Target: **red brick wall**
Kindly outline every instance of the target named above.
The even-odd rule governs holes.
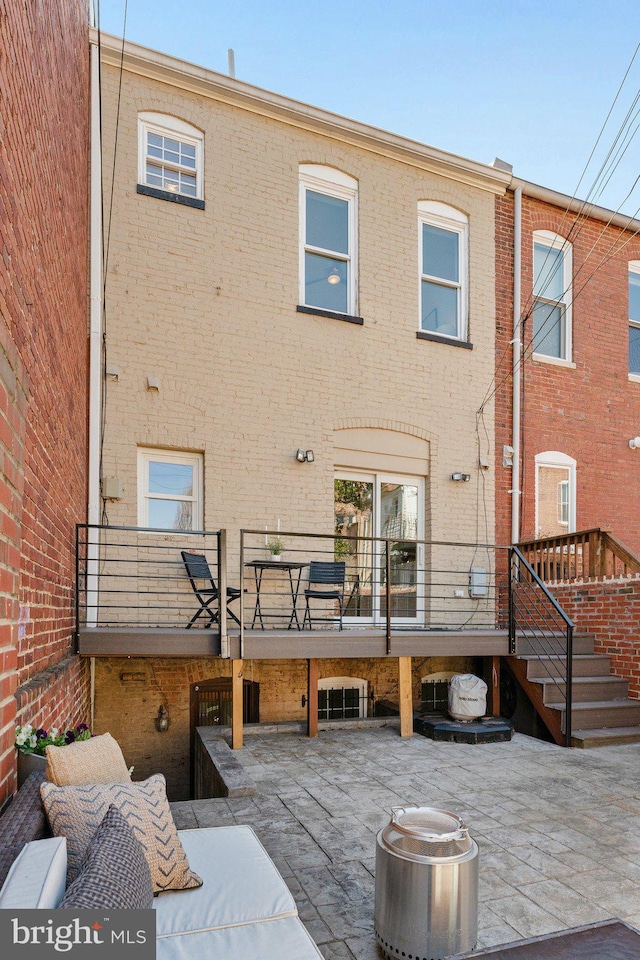
[[[0,802],[13,789],[15,757],[13,743],[15,722],[62,724],[87,719],[88,691],[85,668],[72,653],[74,563],[74,525],[86,516],[87,276],[89,59],[87,14],[85,0],[0,0],[0,221],[2,225],[0,275]]]
[[[595,636],[595,652],[611,655],[613,673],[629,681],[629,695],[640,700],[640,580],[618,580],[614,581],[579,584],[554,585],[552,589],[553,594],[578,628],[587,631]]]
[[[549,450],[558,450],[577,460],[577,530],[603,526],[634,551],[640,554],[640,451],[630,450],[628,440],[640,433],[640,383],[628,381],[628,260],[640,259],[640,238],[634,237],[623,248],[619,228],[607,227],[601,221],[589,220],[574,228],[575,214],[567,215],[563,222],[563,209],[523,196],[523,306],[530,305],[532,287],[533,231],[550,230],[566,237],[573,227],[573,359],[575,370],[528,359],[523,366],[524,396],[522,486],[523,496],[522,540],[535,536],[535,454]],[[502,467],[502,447],[511,441],[511,351],[508,345],[512,328],[512,282],[513,194],[497,199],[497,358],[503,360],[497,371],[497,382],[502,384],[497,399],[496,459],[498,511],[498,543],[510,540],[510,500],[511,470]],[[531,320],[526,324],[525,343],[531,339]]]

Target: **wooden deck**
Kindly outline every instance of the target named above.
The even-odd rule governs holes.
[[[285,659],[364,658],[450,656],[506,656],[508,652],[508,630],[479,629],[475,630],[398,630],[392,632],[389,652],[385,631],[378,627],[352,629],[300,631],[296,630],[245,630],[242,652],[239,633],[229,633],[229,654],[232,659]],[[146,656],[151,657],[217,657],[221,655],[220,639],[215,631],[202,629],[177,629],[145,627],[82,627],[79,633],[79,652],[81,656],[108,657]]]

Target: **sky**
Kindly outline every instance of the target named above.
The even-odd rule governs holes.
[[[633,187],[640,171],[640,50],[640,3],[636,0],[506,0],[328,0],[312,8],[293,0],[236,0],[235,4],[206,0],[92,0],[99,8],[101,30],[122,37],[126,7],[126,39],[226,74],[228,47],[234,48],[237,79],[481,162],[491,163],[496,156],[512,164],[515,176],[634,215],[640,214],[640,185]],[[597,146],[596,142],[630,63],[629,73]]]

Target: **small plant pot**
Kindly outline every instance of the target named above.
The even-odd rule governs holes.
[[[40,772],[44,773],[46,769],[46,757],[34,754],[28,754],[18,751],[17,766],[18,788],[20,788],[30,774],[34,772]]]
[[[278,562],[282,559],[280,554],[271,554],[270,556],[270,560],[274,562]]]

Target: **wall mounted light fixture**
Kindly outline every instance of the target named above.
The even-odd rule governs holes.
[[[459,482],[469,482],[471,478],[470,474],[458,472],[454,472],[451,476],[451,480]]]
[[[310,463],[314,462],[315,458],[313,450],[305,450],[301,448],[298,448],[296,454],[296,460],[299,462],[306,462]]]
[[[629,440],[629,447],[632,449],[640,449],[640,436],[635,437]]]
[[[170,719],[168,710],[165,705],[160,705],[157,716],[155,719],[155,725],[158,732],[167,732],[170,723]]]

